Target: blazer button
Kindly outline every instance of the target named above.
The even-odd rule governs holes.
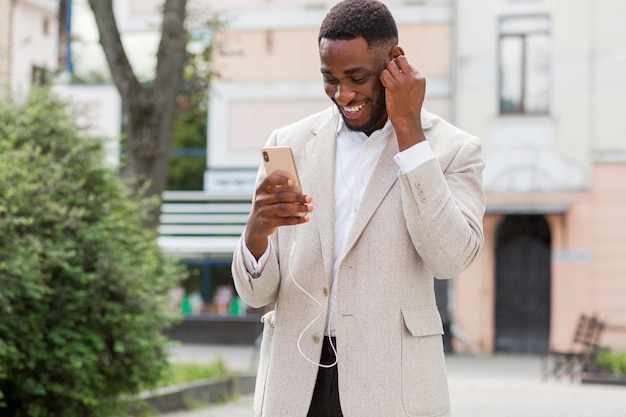
[[[426,203],[427,201],[427,197],[422,195],[420,199],[420,200],[422,203]]]
[[[312,338],[312,341],[316,344],[318,344],[320,341],[320,337],[318,335],[314,335]]]
[[[324,296],[328,296],[328,289],[326,288],[323,289],[323,294]]]

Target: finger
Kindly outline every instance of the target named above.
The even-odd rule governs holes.
[[[277,205],[278,211],[277,209],[276,214],[280,217],[289,218],[296,217],[301,218],[309,214],[309,206],[303,204],[295,203],[281,203]]]
[[[393,61],[396,66],[402,73],[406,73],[409,74],[413,72],[417,72],[414,67],[410,64],[404,55],[399,55],[401,56],[396,57]]]
[[[397,78],[401,75],[403,71],[401,69],[396,61],[396,59],[389,61],[386,68],[392,77]]]
[[[280,224],[277,226],[285,226],[296,225],[308,222],[310,219],[308,215],[304,215],[302,216],[292,216],[282,217],[280,220]]]
[[[267,193],[274,193],[279,191],[285,187],[291,187],[295,184],[292,179],[283,175],[277,174],[270,174],[263,180],[259,188]]]
[[[391,86],[395,81],[393,77],[387,69],[386,69],[381,72],[379,79],[384,87],[386,88],[390,88]]]
[[[396,64],[390,61],[385,69],[380,74],[379,78],[381,82],[385,88],[391,88],[398,83],[402,74]]]
[[[292,176],[289,172],[283,170],[277,169],[270,174],[273,175],[281,176],[288,179],[288,182],[290,179],[291,183],[288,185],[292,187],[294,180]]]
[[[307,194],[303,194],[292,190],[285,189],[273,194],[269,197],[269,201],[273,204],[287,203],[292,205],[296,205],[300,210],[298,211],[307,212],[307,206],[312,206],[313,199],[311,195]]]
[[[259,208],[258,213],[258,217],[263,220],[263,224],[268,225],[273,228],[285,225],[290,225],[297,224],[308,221],[308,213],[312,211],[312,207],[296,203],[290,203],[283,202],[264,206]]]
[[[283,187],[278,190],[274,190],[271,192],[264,192],[256,194],[255,202],[258,207],[269,207],[276,206],[283,204],[302,206],[300,210],[306,212],[307,210],[306,206],[312,206],[312,197],[307,194],[302,194]]]

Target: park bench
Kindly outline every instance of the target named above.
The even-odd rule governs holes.
[[[194,257],[201,256],[231,255],[238,240],[244,228],[252,206],[249,196],[244,198],[235,196],[210,196],[202,192],[169,191],[164,193],[159,228],[159,242],[162,248],[168,253]]]
[[[605,323],[599,320],[596,316],[592,315],[581,314],[576,325],[570,348],[566,350],[549,349],[542,362],[542,372],[544,379],[553,378],[558,379],[564,377],[568,377],[572,380],[579,380],[585,372],[587,372],[595,362],[601,347],[599,343],[602,334],[605,329]]]

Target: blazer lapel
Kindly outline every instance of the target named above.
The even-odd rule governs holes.
[[[359,208],[345,242],[343,254],[345,255],[352,247],[356,242],[371,218],[391,188],[398,179],[398,173],[399,169],[393,158],[399,151],[395,131],[390,138],[373,173],[360,203]],[[428,131],[432,126],[432,118],[429,113],[423,110],[420,116],[423,129],[428,136]]]
[[[306,178],[307,182],[303,184],[304,192],[312,195],[315,209],[310,220],[317,225],[323,255],[325,272],[328,277],[332,276],[334,253],[335,189],[335,166],[337,134],[335,125],[332,121],[333,111],[329,110],[326,117],[322,117],[319,123],[313,126],[311,130],[314,136],[306,145],[306,154],[307,162],[301,179]],[[374,213],[398,178],[398,167],[393,158],[398,152],[397,138],[393,132],[376,167],[365,191],[356,216],[346,239],[343,254],[347,253],[356,242]],[[422,126],[425,131],[429,130],[432,125],[430,114],[422,110],[421,118]]]
[[[393,158],[398,152],[398,147],[395,132],[390,138],[375,168],[371,178],[362,197],[358,210],[347,236],[344,246],[344,254],[348,252],[355,243],[380,204],[398,178],[398,167]]]
[[[314,210],[311,215],[311,221],[317,225],[323,254],[322,258],[325,262],[324,267],[327,277],[331,277],[332,273],[334,254],[334,234],[335,178],[336,130],[331,118],[324,118],[320,123],[312,128],[315,137],[306,143],[306,152],[307,160],[304,177],[308,180],[304,188],[304,192],[310,194],[313,198]]]

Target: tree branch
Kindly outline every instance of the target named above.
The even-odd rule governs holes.
[[[131,91],[136,92],[141,90],[141,85],[138,81],[132,69],[120,38],[120,34],[116,22],[113,10],[112,0],[87,0],[94,14],[99,33],[99,41],[102,46],[115,84],[122,98],[132,97]]]
[[[187,0],[166,0],[164,5],[163,14],[162,33],[157,55],[157,61],[156,76],[154,82],[154,90],[158,92],[164,92],[163,97],[171,97],[179,94],[182,82],[183,70],[186,59],[187,32],[184,27],[185,13]]]

